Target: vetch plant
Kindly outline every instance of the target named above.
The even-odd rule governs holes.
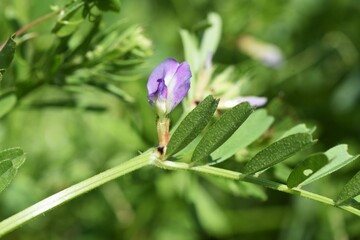
[[[264,188],[303,197],[344,210],[356,216],[360,216],[357,197],[360,193],[359,171],[351,178],[337,194],[332,193],[326,194],[306,190],[306,186],[319,180],[355,161],[359,155],[350,155],[346,144],[340,144],[323,152],[311,153],[311,147],[318,141],[313,139],[313,130],[302,124],[281,128],[280,120],[271,115],[270,108],[264,107],[269,99],[253,95],[242,95],[243,88],[249,87],[249,76],[237,75],[232,65],[218,71],[212,60],[221,36],[221,18],[217,13],[210,13],[208,19],[209,24],[204,30],[200,45],[194,34],[182,29],[180,34],[184,43],[185,61],[180,63],[173,58],[169,58],[160,63],[149,75],[146,88],[143,83],[140,90],[144,95],[157,114],[157,123],[149,127],[157,130],[158,138],[158,145],[154,144],[133,158],[110,167],[102,163],[107,169],[60,191],[5,219],[0,222],[0,237],[47,212],[88,192],[129,173],[147,167],[152,176],[152,182],[156,181],[155,173],[165,177],[163,171],[154,171],[154,167],[165,170],[188,172],[187,181],[191,173],[203,176],[221,190],[227,191],[230,187],[217,183],[216,179],[224,179],[234,185],[248,183],[254,184],[260,193],[265,195]],[[138,27],[124,27],[127,31],[119,31],[119,22],[109,29],[101,29],[101,15],[94,22],[93,8],[99,11],[108,10],[118,11],[120,7],[118,0],[101,1],[73,1],[62,8],[56,9],[58,19],[52,31],[56,34],[51,48],[56,54],[51,60],[41,59],[46,67],[29,65],[29,69],[35,69],[37,74],[26,84],[17,81],[10,73],[19,61],[15,56],[16,38],[10,37],[3,46],[0,53],[0,81],[5,80],[0,97],[0,116],[9,116],[19,103],[36,109],[68,107],[89,112],[99,111],[99,107],[79,101],[79,97],[91,87],[97,96],[104,93],[115,97],[121,103],[123,115],[116,115],[120,126],[121,116],[136,115],[143,111],[137,101],[146,103],[146,98],[138,100],[127,84],[138,79],[138,69],[151,53],[150,44]],[[25,160],[24,151],[18,147],[0,151],[0,191],[11,187],[11,182],[17,174],[21,175],[21,167]],[[216,211],[216,207],[206,208],[198,202],[211,201],[211,195],[195,178],[186,186],[182,180],[179,184],[187,187],[182,194],[188,197],[187,201],[192,201],[199,219],[205,219],[201,213]],[[23,100],[26,95],[30,95],[43,86],[59,88],[66,98],[56,101],[27,102]],[[170,125],[170,114],[182,102],[183,114]],[[145,138],[135,124],[131,123],[125,128],[140,139]],[[85,36],[78,35],[76,26],[82,22],[87,25]],[[272,174],[273,170],[279,168],[286,169],[280,175]],[[81,22],[73,20],[79,12],[83,12]],[[212,228],[206,221],[200,221],[205,228]],[[143,179],[138,179],[137,184],[141,189]],[[141,199],[141,204],[146,204],[145,200]],[[29,152],[25,157],[32,158]],[[238,192],[245,190],[238,187]],[[102,111],[108,110],[103,106]],[[157,200],[150,203],[157,204]],[[91,21],[85,21],[91,17]]]
[[[156,67],[149,77],[147,85],[149,103],[154,106],[158,116],[157,122],[157,126],[159,142],[159,147],[163,148],[167,145],[169,137],[169,123],[170,121],[167,115],[182,101],[189,91],[191,74],[190,66],[185,62],[180,64],[174,59],[170,58],[165,60]]]

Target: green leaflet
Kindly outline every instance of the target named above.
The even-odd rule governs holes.
[[[328,159],[326,155],[323,153],[319,153],[310,156],[303,161],[299,163],[291,173],[288,178],[287,181],[287,186],[291,188],[296,187],[299,185],[308,178],[314,173],[320,169],[325,165],[328,163]]]
[[[342,205],[346,203],[353,198],[360,194],[360,171],[350,179],[350,180],[343,188],[336,200],[336,204],[338,205]]]
[[[274,143],[257,153],[245,166],[243,170],[244,174],[253,174],[260,171],[270,167],[288,158],[294,154],[298,152],[307,147],[313,143],[312,136],[308,133],[298,133],[286,137]]]
[[[25,156],[23,152],[20,148],[13,148],[11,149],[7,149],[0,152],[0,192],[2,192],[10,183],[13,180],[17,173],[18,168],[23,164],[25,160]]]
[[[274,119],[273,117],[268,115],[266,109],[260,109],[253,112],[239,128],[235,132],[229,139],[211,154],[211,157],[213,161],[212,164],[215,164],[223,161],[227,159],[233,155],[240,150],[248,146],[262,135],[269,128],[272,123]]]
[[[191,160],[194,165],[194,163],[199,164],[206,163],[208,156],[234,134],[234,133],[249,116],[253,111],[252,107],[246,102],[239,104],[231,109],[225,112],[209,129],[199,143],[195,149]]]
[[[176,153],[185,147],[199,135],[202,130],[206,127],[213,115],[216,110],[219,100],[215,99],[210,95],[203,100],[197,107],[190,112],[180,124],[176,130],[171,137],[171,138],[167,147],[166,155],[170,156]]]
[[[14,42],[15,35],[12,35],[7,41],[3,47],[0,52],[0,71],[1,77],[11,63],[13,59],[15,53],[16,45],[15,40]]]
[[[350,155],[347,151],[347,146],[346,144],[342,144],[332,148],[325,152],[325,154],[329,160],[329,163],[327,164],[323,167],[313,174],[303,182],[299,185],[302,186],[306,185],[323,177],[341,168],[358,158],[359,155],[355,156]]]

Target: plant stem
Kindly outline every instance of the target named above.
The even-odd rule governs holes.
[[[224,178],[243,181],[251,183],[279,191],[284,192],[291,194],[300,196],[320,202],[329,205],[337,207],[354,214],[360,217],[360,210],[351,206],[347,205],[340,206],[336,206],[334,200],[324,196],[317,194],[298,188],[289,188],[287,185],[278,183],[251,175],[247,175],[237,172],[229,170],[213,167],[208,165],[191,167],[190,165],[186,163],[165,161],[157,161],[152,162],[159,167],[171,170],[188,170],[200,173],[203,173]]]
[[[9,232],[15,229],[21,225],[46,212],[70,200],[94,189],[108,182],[128,173],[141,168],[150,164],[152,160],[157,157],[156,152],[152,149],[151,149],[134,158],[119,165],[94,176],[70,187],[55,194],[41,201],[18,213],[0,222],[0,237]]]

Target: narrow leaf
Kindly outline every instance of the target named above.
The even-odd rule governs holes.
[[[336,203],[337,205],[341,205],[346,203],[353,198],[359,195],[360,193],[360,170],[356,175],[352,177],[350,181],[345,185],[340,193],[337,198]]]
[[[201,44],[201,48],[200,52],[201,58],[201,62],[202,64],[206,63],[206,62],[209,57],[211,58],[214,53],[215,53],[221,38],[222,23],[221,18],[217,13],[209,13],[207,18],[211,26],[205,30]]]
[[[199,135],[202,130],[206,127],[213,115],[216,110],[219,100],[214,99],[211,95],[206,98],[194,109],[190,112],[180,124],[176,130],[173,134],[167,146],[167,156],[170,156],[176,153],[185,147]]]
[[[299,163],[291,173],[288,178],[287,181],[287,186],[291,188],[298,186],[300,184],[321,168],[328,163],[328,159],[326,155],[322,153],[318,153],[310,156],[303,161]]]
[[[180,34],[184,48],[184,52],[186,61],[188,62],[190,66],[192,71],[196,73],[199,70],[200,66],[200,55],[198,47],[198,43],[195,37],[190,33],[186,30],[180,30]]]
[[[346,144],[342,144],[332,148],[325,152],[325,154],[329,160],[329,163],[327,164],[300,184],[300,186],[302,186],[306,185],[323,177],[341,168],[358,158],[359,154],[358,156],[353,156],[347,153],[347,146]]]
[[[235,132],[228,140],[211,154],[211,157],[213,161],[212,164],[215,164],[223,161],[227,159],[236,153],[240,150],[245,148],[256,140],[263,134],[265,133],[272,123],[274,119],[273,117],[268,115],[266,109],[260,109],[251,114],[246,120]]]
[[[12,35],[7,41],[5,44],[1,50],[0,48],[0,73],[4,73],[7,68],[8,68],[12,61],[15,53],[16,45],[15,40],[14,42],[15,35]]]
[[[239,104],[231,109],[225,112],[209,129],[199,143],[195,149],[192,158],[192,163],[205,163],[209,155],[215,150],[223,144],[226,140],[230,138],[233,134],[249,116],[253,110],[247,101]]]
[[[14,149],[9,149],[1,151],[0,154],[0,192],[2,191],[9,185],[16,175],[19,167],[23,164],[25,160],[25,156],[22,150],[18,148],[12,148]]]
[[[244,174],[253,174],[260,171],[270,167],[280,162],[285,160],[294,154],[309,146],[314,142],[311,135],[307,133],[297,133],[284,138],[274,143],[257,153],[245,166],[243,170]]]

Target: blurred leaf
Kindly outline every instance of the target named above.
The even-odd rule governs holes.
[[[320,169],[325,165],[328,163],[328,159],[326,155],[323,153],[319,153],[310,156],[303,161],[299,163],[291,173],[287,180],[287,186],[291,188],[295,187],[299,185],[308,178],[314,173]]]
[[[291,135],[298,133],[312,133],[315,129],[316,128],[312,129],[306,128],[308,127],[304,124],[299,124],[295,126],[285,132],[278,140],[279,140],[288,136]]]
[[[208,16],[208,20],[211,25],[210,27],[205,30],[202,40],[200,48],[200,58],[201,64],[206,64],[206,63],[210,57],[210,60],[215,53],[217,48],[220,41],[222,28],[222,21],[220,16],[216,13],[209,13]]]
[[[25,156],[23,152],[20,148],[14,148],[10,149],[7,149],[0,152],[0,192],[1,192],[9,185],[16,175],[17,173],[18,168],[23,164],[25,160]]]
[[[176,153],[185,147],[196,138],[207,125],[215,112],[219,101],[210,95],[203,100],[197,107],[190,112],[180,124],[176,130],[171,137],[168,145],[167,146],[167,150],[166,155],[170,156]]]
[[[206,163],[208,156],[234,134],[234,133],[248,117],[249,117],[253,110],[248,102],[243,102],[234,107],[227,111],[210,127],[201,140],[195,149],[192,158],[192,163],[201,164]]]
[[[134,102],[134,98],[118,87],[112,84],[105,84],[93,82],[88,82],[88,84],[97,88],[103,91],[110,93],[119,98],[119,99],[129,103],[133,103]]]
[[[285,160],[294,154],[314,143],[311,134],[305,133],[299,133],[292,135],[288,136],[274,143],[257,153],[245,166],[243,170],[244,174],[253,174],[260,171],[270,167],[280,162]]]
[[[62,37],[66,36],[70,34],[76,29],[77,25],[81,23],[82,19],[75,20],[75,21],[71,19],[78,11],[80,8],[84,6],[84,1],[73,1],[65,6],[65,7],[60,13],[56,23],[52,30],[52,32],[56,34],[61,37]]]
[[[360,193],[360,171],[351,178],[349,182],[347,182],[338,196],[336,200],[336,204],[339,205],[345,204],[346,203],[353,198],[359,195]]]
[[[347,146],[346,144],[342,144],[332,148],[325,152],[325,154],[329,160],[329,163],[327,164],[323,167],[313,174],[303,182],[301,183],[301,187],[302,186],[306,185],[323,177],[343,167],[358,158],[359,155],[355,156],[350,155],[347,151]]]
[[[119,12],[121,8],[121,1],[119,0],[97,0],[95,1],[96,6],[101,10],[106,11],[112,11]]]
[[[0,95],[0,118],[7,114],[12,108],[16,105],[17,99],[16,95],[12,93],[5,93]]]
[[[195,73],[197,73],[200,67],[200,53],[198,47],[198,43],[196,37],[194,36],[186,30],[180,30],[180,34],[184,48],[185,59],[189,64],[191,68],[191,70]]]
[[[16,46],[16,42],[14,41],[15,35],[15,34],[11,36],[10,36],[4,45],[2,49],[0,49],[0,72],[1,76],[0,81],[1,79],[3,74],[9,66],[11,63],[14,57]]]
[[[201,225],[209,232],[213,234],[222,234],[228,231],[230,225],[229,225],[227,216],[214,199],[205,189],[197,184],[196,184],[191,187],[191,195],[192,201],[195,205],[196,214]]]
[[[211,154],[213,161],[211,164],[215,164],[223,161],[227,159],[236,153],[240,150],[246,147],[259,138],[269,128],[272,123],[274,119],[273,117],[268,115],[266,109],[260,109],[262,110],[257,110],[250,115],[246,120],[235,132],[229,139]]]

